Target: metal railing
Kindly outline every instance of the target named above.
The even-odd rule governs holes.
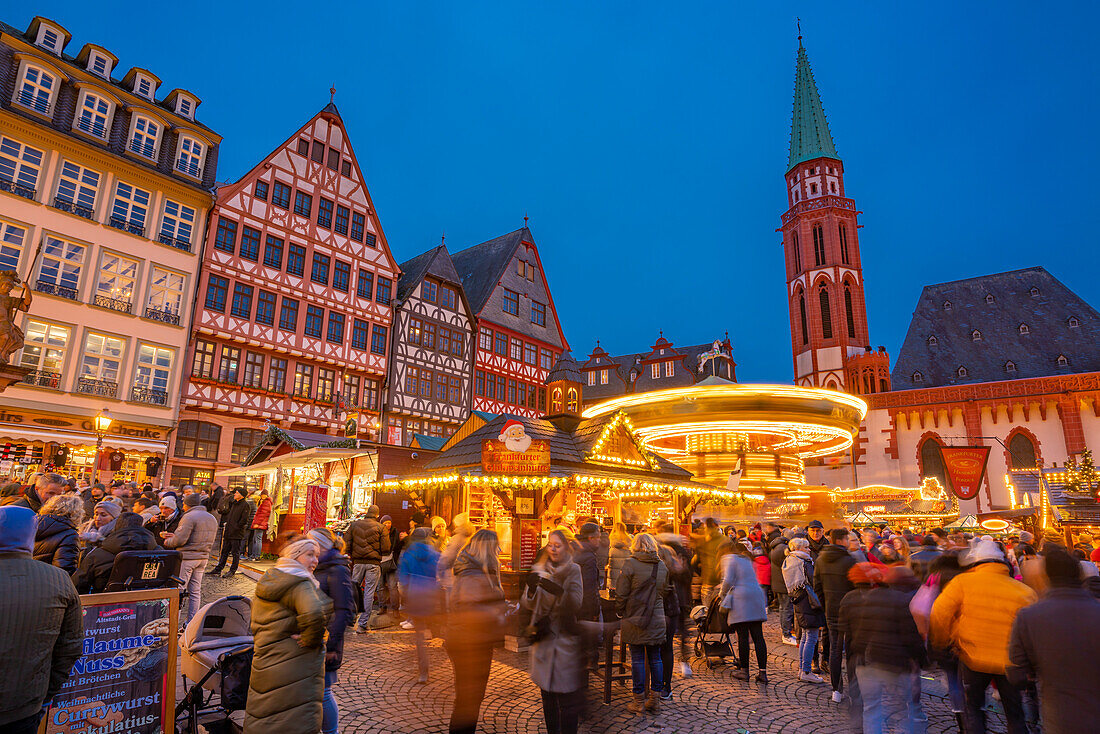
[[[58,196],[54,200],[53,204],[54,208],[74,214],[87,219],[93,219],[94,215],[93,209],[76,203]]]
[[[176,169],[197,178],[199,177],[199,167],[197,163],[180,158],[177,162]]]
[[[118,299],[107,296],[96,294],[93,301],[94,305],[100,307],[125,313],[132,313],[132,303],[128,300]]]
[[[39,96],[25,90],[21,90],[18,99],[20,104],[44,115],[50,115],[52,106],[48,99],[42,100]]]
[[[53,295],[73,300],[78,300],[78,293],[76,289],[47,281],[39,280],[35,284],[35,290],[46,294]]]
[[[163,244],[188,252],[192,252],[191,243],[187,240],[176,237],[168,233],[162,232],[158,237],[158,241]]]
[[[5,191],[22,197],[28,199],[34,200],[36,195],[36,189],[8,179],[0,178],[0,191]]]
[[[826,195],[800,201],[783,214],[781,218],[784,225],[799,213],[829,208],[840,208],[855,211],[855,203],[853,199],[832,195]]]
[[[77,128],[81,131],[102,139],[106,137],[106,128],[105,124],[97,121],[92,123],[82,116],[77,123]]]
[[[162,406],[167,405],[168,399],[168,392],[161,390],[157,390],[143,386],[135,386],[131,388],[130,402],[138,402]]]
[[[113,381],[96,379],[85,377],[79,377],[76,387],[76,392],[86,394],[112,398],[117,397],[118,384]]]
[[[153,159],[155,152],[155,145],[152,143],[142,141],[135,137],[131,139],[129,146],[131,151],[148,158]]]
[[[109,220],[109,225],[115,228],[126,231],[137,236],[144,236],[145,232],[145,228],[142,224],[119,217],[113,214]]]
[[[152,307],[147,307],[144,312],[144,317],[147,318],[175,325],[178,325],[180,320],[178,314],[166,309],[159,309]]]
[[[42,370],[36,370],[27,374],[23,379],[23,383],[25,384],[56,389],[60,389],[61,373]]]

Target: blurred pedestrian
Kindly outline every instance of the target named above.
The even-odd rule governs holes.
[[[732,677],[738,680],[749,680],[749,644],[750,638],[756,655],[758,670],[755,680],[760,683],[767,683],[767,649],[761,626],[767,617],[766,598],[757,580],[750,552],[739,542],[734,542],[731,552],[722,556],[722,580],[719,595],[722,600],[721,608],[728,611],[727,620],[732,630],[737,632],[739,668],[733,672]]]
[[[354,621],[356,608],[356,592],[351,579],[351,561],[343,552],[345,543],[327,528],[316,528],[309,531],[308,537],[317,543],[320,553],[318,562],[313,574],[319,583],[320,591],[332,601],[333,613],[327,625],[327,638],[325,642],[325,670],[321,734],[336,734],[339,730],[339,707],[332,687],[338,682],[338,671],[342,664],[345,632]]]
[[[657,544],[652,535],[641,533],[633,538],[631,558],[624,564],[616,583],[616,610],[621,618],[621,640],[630,646],[633,700],[628,704],[628,710],[637,713],[647,710],[654,712],[659,711],[659,699],[664,679],[661,658],[661,647],[665,639],[666,620],[664,610],[664,601],[669,591],[668,570],[659,558]],[[720,543],[723,539],[714,521],[708,528],[713,532],[713,539]],[[646,696],[646,673],[647,663],[651,690]]]
[[[952,580],[935,600],[930,617],[930,639],[937,648],[956,647],[960,660],[959,673],[966,701],[965,719],[967,734],[986,734],[986,690],[991,683],[998,689],[1010,734],[1026,734],[1026,725],[1020,691],[1006,677],[1009,639],[1013,622],[1018,611],[1036,600],[1034,590],[1011,578],[1004,556],[993,540],[977,540],[966,556],[967,569]]]
[[[843,696],[843,664],[844,656],[843,643],[838,633],[840,606],[844,598],[854,587],[849,578],[849,572],[856,562],[848,550],[848,531],[843,528],[835,528],[829,532],[830,544],[823,547],[816,560],[813,582],[814,589],[824,608],[826,643],[823,647],[832,690],[832,701],[839,703]]]
[[[584,603],[583,572],[574,559],[571,545],[563,532],[555,530],[551,532],[541,556],[533,566],[520,603],[532,612],[531,626],[534,630],[530,652],[530,676],[540,689],[548,734],[576,734],[587,681],[586,661],[587,655],[577,622]]]
[[[631,554],[630,546],[632,539],[622,522],[616,522],[609,538],[610,542],[608,568],[608,580],[607,587],[613,593],[616,586],[617,579],[622,567]]]
[[[814,567],[809,552],[809,542],[806,538],[796,537],[789,540],[787,552],[782,568],[782,574],[800,630],[800,636],[798,641],[800,669],[799,680],[811,683],[823,683],[824,679],[810,670],[820,630],[825,624],[824,610],[812,586]]]
[[[241,546],[248,527],[248,521],[250,509],[245,499],[245,490],[239,485],[231,494],[224,498],[221,506],[222,516],[222,533],[220,558],[216,566],[210,573],[216,575],[222,572],[231,554],[232,563],[228,571],[224,573],[224,577],[232,577],[237,572],[241,557]]]
[[[446,542],[441,548],[441,555],[438,567],[439,580],[445,599],[445,603],[449,604],[450,591],[453,584],[453,566],[459,554],[477,529],[470,523],[468,513],[459,513],[453,520],[454,530],[453,534],[446,538]],[[433,531],[438,531],[438,527],[433,518]],[[442,531],[446,532],[445,525]]]
[[[298,533],[286,537],[275,566],[267,571],[256,584],[250,626],[254,639],[254,651],[244,725],[245,734],[301,733],[312,734],[322,729],[325,680],[325,633],[332,611],[332,601],[320,591],[319,583],[312,574],[319,561],[319,547],[315,541]]]
[[[925,535],[918,550],[909,555],[909,564],[921,582],[926,580],[930,572],[931,565],[943,552],[939,547],[935,536],[931,535]]]
[[[504,594],[501,586],[499,559],[500,546],[497,534],[493,530],[481,529],[473,534],[457,554],[452,567],[453,581],[450,597],[448,623],[445,639],[446,649],[454,670],[455,700],[449,727],[450,734],[471,734],[475,731],[491,667],[493,650],[503,639],[502,623],[504,608]]]
[[[799,642],[794,636],[794,612],[782,570],[786,556],[789,539],[781,533],[778,527],[771,523],[765,523],[767,550],[772,568],[771,573],[771,590],[776,599],[782,643],[798,647]]]
[[[69,678],[74,664],[81,656],[84,637],[80,601],[72,582],[62,569],[37,561],[32,557],[36,523],[35,513],[27,507],[0,506],[0,630],[0,658],[4,666],[4,674],[0,680],[0,730],[8,734],[36,734],[44,711]]]
[[[441,613],[442,596],[437,577],[437,567],[440,554],[431,541],[432,533],[428,527],[418,527],[413,530],[408,543],[399,557],[399,584],[404,596],[404,604],[416,644],[418,671],[418,684],[427,684],[429,675],[429,664],[427,652],[427,636],[431,628],[437,625]]]
[[[184,512],[178,524],[173,532],[164,531],[160,537],[165,548],[179,550],[182,559],[180,573],[181,585],[187,592],[187,607],[183,618],[185,625],[196,614],[202,603],[201,598],[202,582],[210,552],[217,534],[217,521],[206,509],[199,494],[192,493],[183,497]]]
[[[703,535],[694,538],[695,550],[700,569],[701,583],[700,593],[705,605],[720,580],[717,559],[717,548],[725,539],[721,532],[718,522],[713,518],[708,517],[704,521]]]
[[[1075,734],[1096,729],[1100,720],[1100,698],[1096,694],[1100,687],[1100,633],[1100,605],[1081,585],[1081,570],[1076,558],[1060,549],[1052,549],[1043,557],[1051,589],[1043,599],[1018,611],[1012,630],[1006,676],[1018,689],[1037,681],[1042,694],[1040,700],[1043,730],[1047,734]]]
[[[370,505],[365,517],[358,518],[350,523],[345,534],[348,554],[353,564],[353,581],[357,587],[362,589],[362,612],[354,629],[354,633],[364,633],[370,628],[374,607],[376,593],[381,582],[381,564],[383,556],[390,552],[389,537],[379,521],[380,510],[377,505]]]
[[[571,562],[578,566],[583,584],[583,593],[579,608],[572,611],[579,619],[585,621],[598,621],[600,613],[599,599],[600,581],[600,574],[597,557],[600,540],[600,528],[595,522],[587,522],[582,525],[576,537],[575,551],[571,552]]]
[[[256,512],[252,520],[248,556],[250,560],[258,560],[262,554],[262,542],[268,528],[273,504],[266,488],[259,492]]]
[[[79,558],[79,542],[77,529],[83,520],[84,504],[79,495],[56,495],[44,504],[38,516],[33,553],[34,558],[62,569],[71,576],[77,569]]]
[[[692,605],[692,585],[691,552],[687,549],[684,536],[676,533],[673,524],[665,523],[660,528],[660,534],[655,537],[662,557],[669,572],[670,593],[666,600],[665,609],[673,612],[666,615],[670,623],[666,627],[666,639],[662,649],[662,668],[664,676],[663,697],[667,700],[671,698],[671,683],[674,666],[674,635],[680,635],[680,670],[682,677],[693,677],[690,662],[692,655],[688,641],[687,625]]]

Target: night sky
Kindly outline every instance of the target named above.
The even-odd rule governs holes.
[[[788,382],[793,379],[778,217],[787,208],[784,187],[797,41],[794,17],[801,16],[804,39],[838,150],[845,163],[847,192],[862,211],[860,235],[872,340],[896,356],[922,285],[1041,264],[1091,303],[1098,303],[1095,179],[1100,168],[1097,116],[1100,60],[1094,48],[1100,3],[838,3],[470,2],[307,3],[274,1],[268,3],[110,4],[47,2],[7,7],[2,20],[24,29],[35,12],[53,18],[73,33],[70,54],[90,40],[119,56],[118,77],[137,64],[163,78],[162,94],[179,85],[203,98],[197,117],[223,135],[218,180],[235,180],[327,103],[331,84],[393,253],[400,262],[438,244],[442,232],[452,252],[520,227],[527,212],[571,348],[587,356],[597,339],[612,353],[648,350],[661,329],[675,344],[701,343],[730,333],[740,381]]]

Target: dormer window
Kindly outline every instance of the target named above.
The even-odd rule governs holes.
[[[1064,355],[1059,355],[1057,358],[1057,365],[1061,367],[1068,366],[1068,358]]]
[[[60,31],[44,23],[40,24],[37,45],[42,47],[55,53],[61,54],[61,45],[62,35]]]
[[[133,89],[134,93],[144,98],[152,100],[154,95],[155,87],[153,80],[142,74],[138,73],[135,76]]]
[[[930,346],[935,346],[938,344],[938,340],[936,336],[932,335],[927,338],[927,344]]]
[[[1014,362],[1008,361],[1005,365],[1005,372],[1009,374],[1014,374],[1017,372],[1017,368]]]
[[[1018,330],[1020,335],[1028,335],[1030,332],[1029,326],[1026,324],[1019,324]]]
[[[149,159],[155,159],[160,129],[160,125],[148,118],[135,116],[129,146],[129,150]]]
[[[987,294],[985,297],[985,302],[988,304],[993,304],[995,301],[995,297],[991,294]]]
[[[81,97],[81,101],[74,124],[77,129],[87,134],[103,140],[107,139],[110,123],[110,119],[113,105],[106,99],[90,92],[84,91]]]
[[[1040,290],[1036,287],[1032,287],[1029,292],[1030,296],[1033,298],[1038,298],[1040,294]]]
[[[655,362],[651,364],[651,379],[660,379],[660,363]]]
[[[176,165],[177,170],[196,178],[201,178],[203,158],[205,151],[205,145],[194,138],[181,135]]]
[[[949,301],[945,301],[942,307],[944,311],[951,311],[952,309],[952,303]]]
[[[964,378],[968,376],[968,369],[963,366],[959,366],[956,373],[959,378]]]
[[[913,383],[918,384],[923,383],[924,378],[921,372],[917,371],[912,374],[912,379],[911,377]]]
[[[104,78],[109,78],[110,70],[110,64],[109,59],[103,55],[96,52],[91,52],[89,56],[88,70]]]
[[[1078,328],[1080,324],[1079,320],[1075,317],[1070,317],[1068,320],[1068,324],[1069,328]]]
[[[193,119],[193,105],[192,100],[181,95],[177,101],[177,107],[176,109],[177,113],[189,119]]]
[[[975,330],[971,332],[971,337],[972,341],[977,342],[982,340],[982,336],[981,331]]]
[[[59,86],[56,77],[40,68],[28,65],[24,68],[23,75],[18,85],[15,100],[19,104],[43,115],[49,115],[52,108],[54,94]]]

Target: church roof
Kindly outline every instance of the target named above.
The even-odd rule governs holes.
[[[1043,268],[1034,267],[924,287],[892,373],[892,386],[894,391],[957,384],[979,383],[1064,374],[1100,371],[1100,314]]]
[[[527,226],[520,229],[457,252],[452,257],[456,270],[461,278],[472,310],[476,313],[480,313],[491,295],[521,242],[526,241],[534,244],[533,236]]]
[[[821,157],[839,159],[827,122],[823,107],[806,52],[800,41],[797,58],[795,85],[788,167],[788,171],[799,163]]]

